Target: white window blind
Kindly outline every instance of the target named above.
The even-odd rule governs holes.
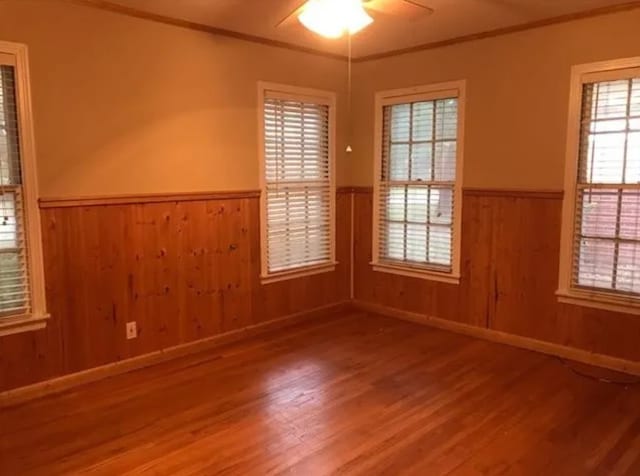
[[[387,105],[383,107],[381,162],[378,195],[378,234],[377,263],[430,269],[448,273],[452,273],[454,237],[454,199],[456,195],[456,170],[458,135],[458,97],[445,97],[440,99]]]
[[[28,255],[25,234],[25,222],[23,202],[23,194],[16,94],[15,68],[10,65],[0,65],[0,318],[28,314],[30,310],[29,280],[27,263]]]
[[[330,133],[330,105],[270,92],[266,90],[264,98],[264,163],[263,218],[267,225],[263,235],[263,275],[269,275],[333,263],[333,194]]]
[[[574,287],[635,297],[640,297],[640,77],[627,79],[583,84],[579,156],[576,198],[576,214],[574,252],[571,279]]]

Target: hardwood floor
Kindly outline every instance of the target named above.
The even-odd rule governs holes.
[[[2,411],[0,422],[0,475],[102,474],[107,475],[158,474],[301,474],[535,475],[640,475],[640,387],[605,384],[579,376],[554,358],[382,317],[353,312],[317,320],[212,351],[123,375]]]

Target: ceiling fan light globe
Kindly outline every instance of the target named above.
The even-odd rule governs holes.
[[[350,4],[345,21],[346,30],[352,35],[362,30],[373,23],[373,19],[365,10],[361,2],[357,1]]]
[[[337,0],[310,0],[306,5],[299,17],[299,21],[308,29],[326,38],[339,38],[343,33],[343,28],[341,22],[335,20],[335,13],[339,8]]]
[[[367,14],[363,7],[361,0],[309,0],[298,18],[301,23],[308,29],[326,38],[338,38],[346,32],[354,34],[372,23],[373,19]]]

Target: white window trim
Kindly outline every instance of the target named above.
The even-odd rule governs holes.
[[[415,87],[381,91],[375,94],[375,120],[373,213],[372,268],[376,271],[435,281],[453,284],[460,284],[460,251],[461,247],[463,183],[464,133],[466,98],[466,80],[453,81]],[[384,106],[409,102],[435,100],[451,97],[455,95],[458,99],[458,120],[456,170],[456,183],[454,192],[452,258],[451,272],[447,272],[404,264],[390,264],[381,262],[379,258],[379,227],[380,219],[379,212],[380,176],[382,168],[383,118],[383,110]]]
[[[262,81],[258,81],[258,133],[260,184],[260,225],[261,247],[261,283],[266,284],[277,282],[334,271],[337,264],[336,255],[336,195],[335,162],[336,114],[336,94],[333,92],[292,86]],[[264,111],[265,95],[267,91],[280,97],[287,99],[310,101],[329,106],[329,167],[330,189],[330,262],[298,268],[276,273],[269,273],[266,250],[268,241],[266,188],[264,134]]]
[[[29,282],[31,297],[31,313],[27,315],[0,318],[0,336],[35,330],[45,328],[47,320],[50,316],[46,310],[45,286],[43,262],[40,216],[38,204],[38,187],[36,167],[36,150],[34,138],[28,59],[28,50],[26,45],[0,41],[0,53],[14,58],[15,62],[17,98],[21,156],[22,184],[24,199],[25,231],[29,255]]]
[[[577,182],[579,155],[580,130],[582,99],[582,87],[584,83],[612,80],[622,78],[629,75],[630,70],[640,68],[640,57],[627,58],[572,66],[571,77],[566,152],[564,192],[560,252],[559,287],[556,293],[560,302],[582,306],[624,313],[640,315],[640,299],[627,297],[604,291],[590,291],[573,288],[571,279],[573,263]]]

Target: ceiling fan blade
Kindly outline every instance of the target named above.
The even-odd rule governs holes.
[[[404,2],[421,9],[427,10],[429,14],[433,13],[434,11],[433,9],[420,0],[401,0]]]
[[[371,10],[374,12],[386,15],[408,18],[415,18],[419,16],[432,14],[434,10],[420,0],[365,0],[363,3],[366,8]]]
[[[302,11],[308,0],[299,0],[296,7],[292,10],[274,26],[277,28],[283,26],[292,22],[296,19],[300,12]]]

